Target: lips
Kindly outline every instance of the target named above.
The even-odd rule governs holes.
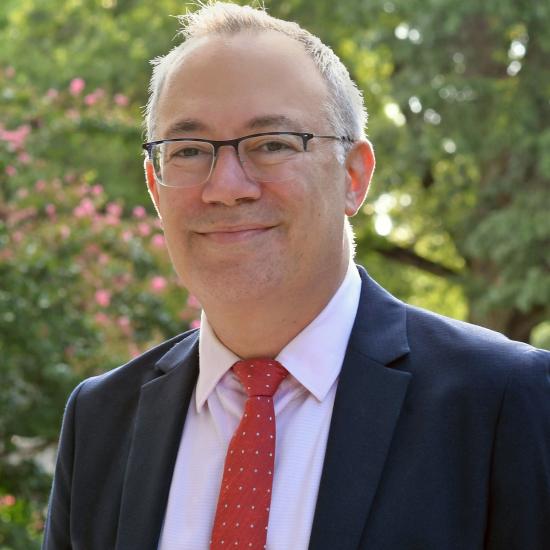
[[[260,237],[272,230],[274,226],[256,225],[246,224],[248,225],[215,228],[204,232],[198,232],[198,234],[208,240],[216,243],[225,244],[244,242]]]

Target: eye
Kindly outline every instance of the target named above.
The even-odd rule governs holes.
[[[291,149],[287,143],[280,141],[269,141],[259,146],[258,149],[268,152],[277,152],[286,150]]]
[[[202,151],[195,147],[186,146],[178,149],[172,153],[172,156],[183,157],[191,157],[198,156]]]
[[[254,155],[279,155],[283,154],[287,155],[301,150],[301,142],[299,137],[297,140],[295,136],[284,135],[282,136],[263,136],[247,140],[243,145],[248,153]]]
[[[209,143],[194,142],[191,141],[187,142],[178,142],[168,143],[165,151],[166,157],[169,161],[184,161],[203,158],[206,158],[205,155],[212,156],[212,149]]]

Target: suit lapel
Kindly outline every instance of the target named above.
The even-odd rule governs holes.
[[[406,334],[405,306],[380,287],[360,268],[362,288],[358,311],[339,379],[310,541],[310,550],[357,550],[374,499],[411,375],[386,366],[409,352]]]
[[[142,386],[138,406],[126,471],[121,503],[116,550],[126,550],[132,548],[156,548],[160,534],[173,471],[186,414],[198,374],[198,331],[181,341],[159,360],[155,367],[161,375]]]

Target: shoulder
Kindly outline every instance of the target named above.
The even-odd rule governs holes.
[[[525,343],[512,340],[502,334],[490,329],[466,322],[457,320],[406,304],[407,329],[408,339],[412,347],[428,347],[432,353],[441,352],[446,354],[469,355],[473,354],[477,357],[488,359],[492,356],[496,359],[528,360],[528,358],[539,356],[543,359],[546,354],[550,358],[550,352],[539,350]]]
[[[500,333],[472,324],[456,320],[415,307],[406,305],[407,334],[410,350],[411,369],[415,371],[427,371],[432,374],[440,374],[457,381],[461,379],[465,383],[478,385],[480,389],[489,388],[511,391],[519,390],[518,384],[525,389],[542,384],[550,375],[550,352],[536,348],[526,343],[511,340]]]

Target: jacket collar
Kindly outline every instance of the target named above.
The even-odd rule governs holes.
[[[198,331],[187,334],[156,363],[155,368],[161,375],[143,385],[140,394],[129,452],[122,492],[116,550],[125,550],[129,548],[156,548],[161,530],[173,472],[185,419],[198,374]]]
[[[355,324],[349,342],[337,389],[309,546],[310,550],[356,550],[359,546],[383,470],[411,377],[410,373],[397,370],[390,365],[409,352],[406,327],[406,306],[383,289],[370,278],[364,269],[359,268],[362,280],[362,292]]]

